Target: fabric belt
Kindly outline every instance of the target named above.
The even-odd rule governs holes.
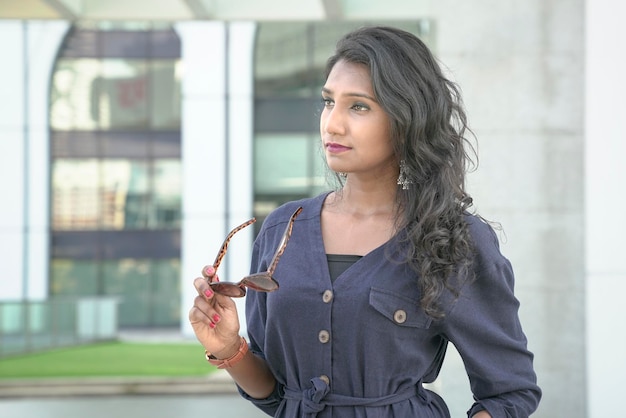
[[[304,390],[296,390],[285,388],[284,397],[287,399],[302,401],[303,418],[314,418],[327,406],[384,406],[400,402],[415,397],[420,397],[425,403],[430,401],[429,391],[423,389],[420,384],[416,387],[410,387],[398,393],[393,394],[376,398],[368,398],[354,397],[330,393],[330,388],[326,382],[318,377],[311,379],[312,387]]]

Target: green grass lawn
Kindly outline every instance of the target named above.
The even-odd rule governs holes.
[[[134,343],[112,342],[63,349],[12,357],[0,360],[0,379],[13,378],[83,377],[146,376],[203,376],[216,370],[205,361],[203,348],[198,344],[178,343]]]

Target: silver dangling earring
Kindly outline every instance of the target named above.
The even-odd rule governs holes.
[[[346,179],[347,177],[347,173],[343,172],[340,172],[338,173],[341,178]]]
[[[410,188],[409,184],[413,184],[413,181],[409,179],[408,173],[409,175],[409,170],[405,160],[401,160],[400,163],[400,171],[399,176],[397,182],[398,185],[402,185],[402,189],[405,190],[409,190]]]

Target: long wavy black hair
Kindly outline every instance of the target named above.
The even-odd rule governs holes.
[[[465,135],[470,133],[458,85],[445,77],[437,61],[427,46],[415,35],[397,28],[377,26],[361,28],[347,34],[338,41],[335,52],[326,63],[326,79],[336,63],[341,60],[367,66],[376,99],[389,116],[395,152],[398,162],[404,161],[411,184],[407,191],[398,186],[397,203],[399,213],[397,229],[405,231],[402,260],[418,273],[421,292],[421,305],[430,316],[440,319],[444,314],[439,302],[442,293],[448,289],[458,296],[458,280],[452,281],[453,276],[461,280],[470,279],[473,246],[464,214],[473,203],[465,188],[465,177],[467,170],[474,167],[476,152]]]

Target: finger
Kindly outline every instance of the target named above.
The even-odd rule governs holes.
[[[215,309],[220,306],[213,301],[208,301],[201,296],[197,296],[194,300],[194,307],[196,308],[212,321],[216,324],[221,321],[221,315],[219,309]]]
[[[198,325],[203,325],[212,329],[216,328],[216,323],[204,314],[201,309],[194,305],[189,311],[188,318],[190,323],[194,328]]]
[[[206,265],[208,266],[203,267],[202,272],[203,277],[205,277],[209,282],[219,282],[219,277],[217,276],[215,268],[211,265]]]
[[[221,320],[221,316],[213,309],[212,305],[199,296],[194,299],[194,303],[193,307],[189,310],[189,319],[192,324],[197,323],[202,323],[208,326],[213,329]]]
[[[214,293],[206,279],[202,277],[197,277],[194,281],[194,286],[196,289],[198,293],[198,295],[203,296],[207,300],[211,299],[214,295]]]

